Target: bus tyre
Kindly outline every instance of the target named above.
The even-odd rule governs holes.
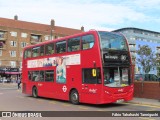
[[[79,104],[79,95],[77,90],[72,90],[70,94],[70,99],[71,103],[76,105]]]
[[[32,92],[32,96],[35,98],[39,97],[38,96],[38,91],[36,87],[33,87]]]

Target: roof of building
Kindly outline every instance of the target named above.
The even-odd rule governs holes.
[[[25,21],[18,20],[5,18],[0,18],[0,26],[8,27],[13,28],[21,29],[32,30],[44,32],[46,32],[50,33],[51,31],[51,25],[44,24],[38,23],[29,22]],[[54,25],[53,32],[54,33],[56,33],[65,35],[69,35],[76,34],[84,31],[81,30],[70,28],[55,26]]]
[[[133,30],[138,30],[152,33],[160,34],[160,32],[159,32],[148,30],[138,28],[130,27],[125,27],[127,28],[122,28],[112,31],[115,32],[119,32],[119,31],[132,29]]]

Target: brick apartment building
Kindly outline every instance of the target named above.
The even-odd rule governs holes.
[[[23,48],[26,46],[36,44],[44,41],[58,38],[74,34],[79,33],[84,31],[84,27],[80,27],[82,28],[78,30],[78,29],[67,28],[58,26],[55,26],[55,21],[52,19],[50,23],[50,25],[45,24],[35,23],[18,20],[18,16],[14,16],[14,19],[0,18],[0,80],[10,78],[14,76],[19,77],[17,76],[21,74],[20,73],[22,65],[22,56]]]

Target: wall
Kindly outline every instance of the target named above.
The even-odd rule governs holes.
[[[139,81],[135,81],[134,84],[134,88],[135,86],[134,91],[134,97],[143,98],[156,99],[160,100],[160,82],[153,82],[147,81],[143,82]]]

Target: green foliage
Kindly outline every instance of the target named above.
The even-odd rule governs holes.
[[[144,72],[145,73],[149,73],[152,68],[153,70],[156,65],[156,58],[157,58],[155,54],[153,52],[151,48],[147,45],[140,46],[139,44],[138,49],[137,51],[136,51],[139,56],[136,61],[138,64],[139,66],[140,64],[141,68]]]

